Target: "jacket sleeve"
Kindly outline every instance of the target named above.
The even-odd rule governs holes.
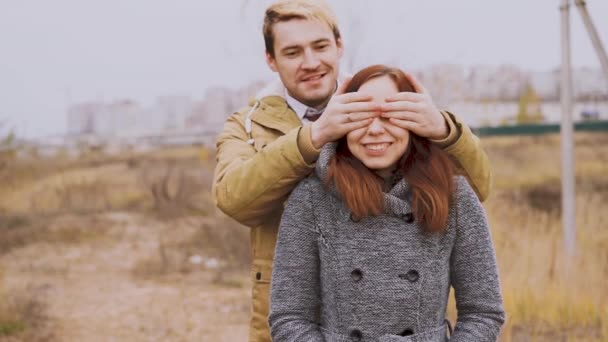
[[[470,128],[452,113],[445,111],[442,113],[450,129],[450,134],[443,140],[431,140],[453,157],[456,162],[458,167],[467,179],[481,201],[484,201],[488,196],[491,188],[492,176],[489,158],[484,151],[481,145],[479,138],[473,134]]]
[[[283,203],[291,191],[299,181],[309,174],[314,165],[305,161],[297,144],[302,127],[296,127],[258,151],[246,141],[249,139],[244,127],[242,115],[237,113],[229,117],[217,142],[216,164],[212,191],[216,205],[229,216],[247,226],[255,226],[264,221],[267,215],[282,209]]]
[[[289,199],[281,220],[275,254],[272,277],[269,322],[272,337],[274,342],[297,341],[314,341],[321,342],[325,341],[318,324],[319,320],[318,313],[320,307],[319,260],[317,241],[318,234],[315,230],[315,223],[312,205],[311,192],[308,188],[308,182],[304,180],[294,191]]]
[[[505,320],[495,253],[487,219],[483,208],[467,182],[462,177],[458,177],[456,200],[457,220],[456,235],[451,257],[450,268],[450,275],[454,289],[458,316],[454,332],[450,340],[454,342],[467,341],[496,341],[501,327]]]

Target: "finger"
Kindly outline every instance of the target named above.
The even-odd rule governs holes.
[[[411,102],[421,102],[424,100],[425,96],[421,94],[417,93],[409,92],[401,92],[397,94],[386,98],[386,102],[408,101]]]
[[[412,74],[404,72],[404,73],[406,77],[410,82],[416,92],[422,94],[426,94],[428,93],[425,87],[419,82],[417,78],[412,75]]]
[[[352,79],[352,77],[346,77],[337,89],[335,93],[335,95],[339,95],[344,94],[349,84]]]
[[[371,95],[359,92],[354,92],[352,93],[342,94],[336,97],[335,99],[338,103],[347,104],[345,103],[358,102],[370,101],[374,98]]]
[[[414,102],[406,101],[397,101],[399,102],[394,102],[386,103],[382,104],[380,110],[384,112],[403,111],[417,112],[417,113],[422,111],[422,106],[419,104]]]
[[[374,119],[372,118],[370,119],[369,119],[353,122],[348,123],[343,125],[343,127],[346,131],[346,133],[350,132],[351,131],[365,127],[370,125]]]
[[[395,111],[393,112],[383,112],[381,113],[381,117],[389,119],[394,119],[410,121],[415,122],[419,122],[421,118],[420,114],[416,112],[402,111]]]
[[[380,116],[380,112],[354,112],[356,113],[351,113],[347,115],[347,119],[351,122],[355,122],[363,120],[372,119],[377,117]]]
[[[407,120],[403,120],[391,118],[389,121],[392,124],[396,126],[413,132],[416,133],[419,127],[420,127],[419,124],[413,121]]]
[[[364,112],[371,112],[380,111],[382,106],[380,103],[372,102],[354,102],[346,104],[340,106],[339,109],[345,113]]]

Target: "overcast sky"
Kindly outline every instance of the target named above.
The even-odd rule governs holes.
[[[68,104],[92,100],[134,99],[144,106],[151,104],[157,95],[187,95],[201,99],[207,87],[217,85],[235,87],[244,85],[254,80],[271,78],[272,74],[264,64],[261,22],[264,9],[272,0],[234,0],[214,1],[192,0],[105,0],[101,1],[65,0],[38,1],[30,0],[0,0],[0,122],[15,128],[20,135],[30,137],[64,133],[65,129],[65,112]],[[357,66],[398,60],[414,70],[438,63],[458,63],[467,66],[482,64],[488,65],[513,64],[529,70],[551,70],[560,64],[559,0],[374,0],[329,0],[340,19],[347,51],[357,51]],[[571,12],[573,64],[599,68],[599,63],[576,9]],[[604,45],[608,43],[608,0],[587,0],[587,5]],[[351,24],[358,18],[359,25]]]

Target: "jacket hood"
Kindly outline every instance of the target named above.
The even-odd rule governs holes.
[[[285,91],[285,87],[279,78],[278,78],[266,84],[260,91],[258,91],[255,96],[255,99],[259,101],[266,97],[275,96],[284,97]]]
[[[402,177],[389,191],[384,193],[384,209],[386,214],[402,217],[412,212],[412,208],[410,202],[411,194],[409,185]],[[327,178],[330,160],[335,156],[338,144],[337,142],[332,142],[327,144],[322,148],[315,167],[315,175],[324,183]],[[340,199],[340,196],[333,184],[330,184],[328,191],[333,195]]]

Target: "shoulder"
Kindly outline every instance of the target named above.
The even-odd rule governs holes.
[[[292,198],[294,196],[302,197],[300,196],[313,196],[325,192],[325,187],[321,180],[314,174],[313,174],[300,181],[291,194]]]
[[[456,211],[457,215],[461,219],[466,216],[475,215],[484,211],[483,207],[477,196],[465,176],[455,176],[454,179],[455,191],[452,199],[453,201],[453,206]]]
[[[465,176],[459,175],[454,177],[455,193],[454,199],[457,203],[464,202],[462,201],[468,202],[472,201],[475,202],[479,202],[478,198]]]
[[[249,113],[259,108],[260,102],[254,99],[251,99],[247,105],[240,108],[234,112],[229,116],[229,120],[233,120],[241,123],[242,124],[244,123],[246,118]]]
[[[311,224],[314,220],[315,214],[324,201],[322,192],[323,188],[319,180],[314,177],[310,176],[301,180],[290,194],[284,206],[284,211],[282,217],[282,223],[290,223],[290,220],[304,220]]]
[[[261,106],[267,106],[263,99],[259,101],[252,97],[247,105],[240,108],[227,117],[222,133],[220,135],[220,139],[224,136],[228,135],[229,136],[233,135],[236,131],[245,133],[247,129],[247,117],[251,116],[257,112],[261,111]]]
[[[241,108],[234,112],[226,118],[222,132],[220,134],[220,138],[233,135],[237,131],[245,131],[245,124],[247,113],[254,107],[250,105]]]
[[[454,208],[457,220],[461,222],[467,222],[471,223],[474,222],[478,223],[485,222],[486,218],[485,210],[476,194],[467,180],[464,176],[456,176],[454,180],[455,182],[455,192],[453,198],[453,208]]]
[[[320,203],[320,199],[324,196],[325,188],[321,181],[316,176],[312,175],[305,178],[299,182],[291,193],[286,203],[286,209],[293,208],[302,208],[306,207],[308,208],[317,207]]]

